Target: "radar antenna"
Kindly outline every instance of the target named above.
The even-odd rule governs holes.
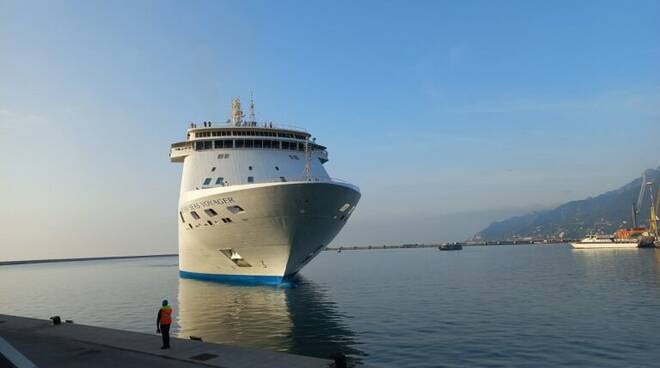
[[[243,123],[243,119],[244,115],[241,109],[241,107],[240,98],[233,98],[232,100],[231,111],[231,121],[234,127],[235,126],[239,126]]]
[[[256,125],[256,120],[255,105],[252,92],[250,92],[250,106],[249,104],[250,111],[249,116],[250,122],[252,125]]]

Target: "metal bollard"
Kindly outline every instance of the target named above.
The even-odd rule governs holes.
[[[330,358],[334,360],[334,368],[346,368],[348,367],[347,363],[347,359],[345,355],[340,352],[338,352],[331,355]]]
[[[60,316],[56,316],[50,317],[51,322],[52,320],[53,325],[59,325],[61,324],[61,320]]]

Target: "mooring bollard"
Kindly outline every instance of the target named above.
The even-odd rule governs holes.
[[[61,324],[61,320],[60,316],[56,316],[50,317],[51,322],[52,320],[53,325],[59,325]]]
[[[347,360],[346,356],[342,353],[338,352],[331,355],[330,358],[334,360],[334,368],[347,368]]]
[[[189,336],[190,341],[191,340],[198,341],[203,341],[202,338],[202,337],[193,336]]]

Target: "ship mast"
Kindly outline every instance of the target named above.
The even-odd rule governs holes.
[[[656,213],[655,202],[653,192],[653,182],[648,182],[645,184],[649,187],[650,203],[650,215],[649,232],[657,238],[658,237],[657,218]],[[660,194],[660,188],[659,191]]]
[[[235,126],[241,126],[243,122],[243,118],[244,116],[243,112],[241,108],[240,98],[233,98],[232,100],[231,111],[231,121],[234,127]]]
[[[249,117],[251,125],[256,125],[256,120],[255,105],[252,92],[250,94],[250,104],[249,106],[250,110]]]
[[[647,182],[646,179],[646,172],[642,173],[640,192],[639,190],[638,198],[636,203],[637,204],[633,203],[633,228],[639,227],[638,226],[638,219],[637,217],[641,209],[643,198],[644,200],[645,191]]]

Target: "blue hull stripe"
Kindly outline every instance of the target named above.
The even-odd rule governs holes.
[[[191,272],[180,270],[180,277],[185,278],[229,283],[259,285],[278,285],[285,282],[285,278],[277,276],[241,275],[213,274]]]

